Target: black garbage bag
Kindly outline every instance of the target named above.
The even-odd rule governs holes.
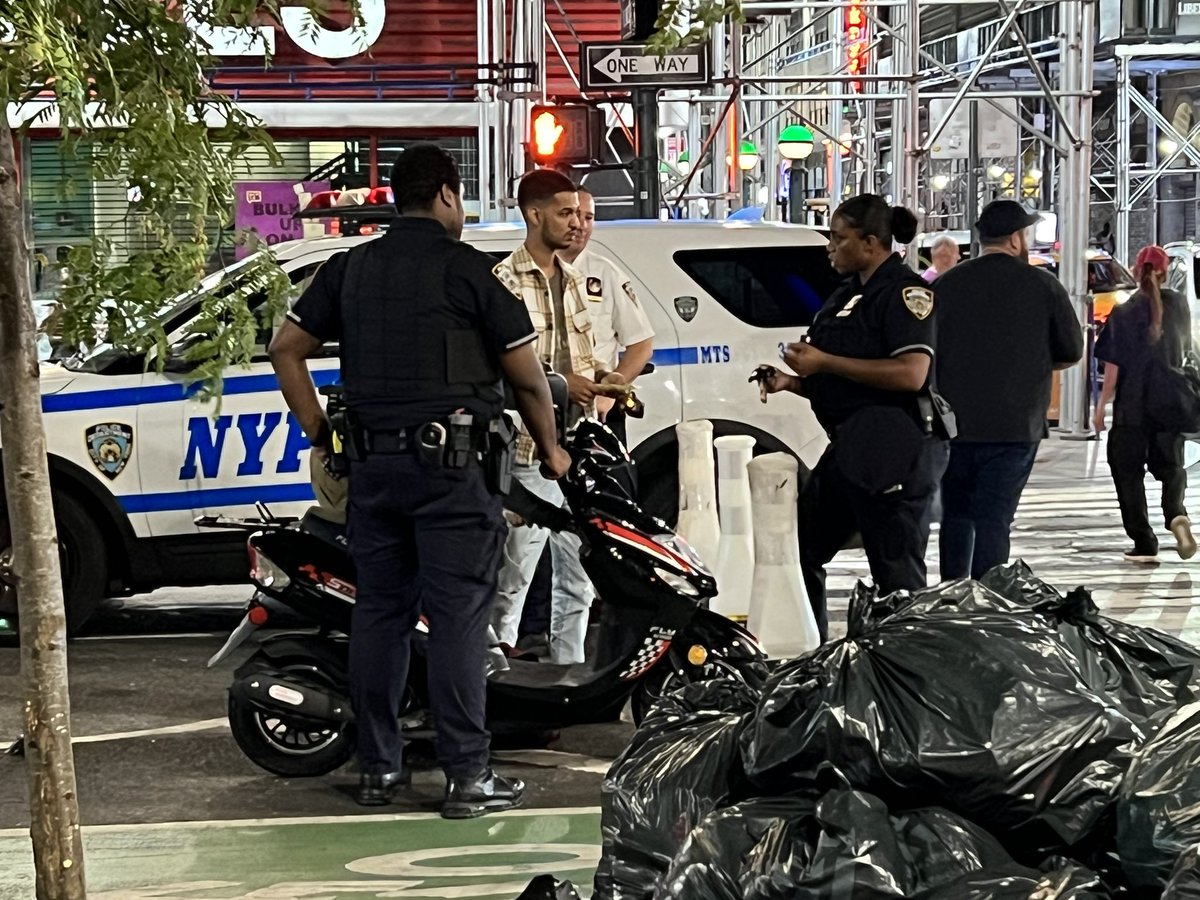
[[[1200,844],[1190,848],[1181,855],[1162,895],[1162,900],[1200,900]]]
[[[544,874],[534,878],[516,900],[580,900],[580,896],[574,885],[569,881],[558,881],[552,875]]]
[[[1077,660],[1048,619],[975,583],[960,582],[886,601],[893,607],[880,614],[859,613],[854,634],[775,670],[741,743],[746,772],[762,793],[786,792],[824,762],[839,767],[854,788],[874,793],[895,809],[937,803],[1004,837],[1005,846],[1022,862],[1037,862],[1049,854],[1070,849],[1105,824],[1130,757],[1132,744],[1144,735],[1105,695],[1094,692],[1081,679]]]
[[[1117,805],[1117,848],[1122,867],[1133,886],[1144,888],[1162,888],[1171,876],[1172,870],[1181,856],[1200,842],[1200,704],[1192,704],[1183,708],[1164,725],[1157,735],[1137,751],[1120,793]]]
[[[1084,682],[1096,692],[1104,691],[1126,715],[1148,733],[1153,733],[1181,706],[1200,700],[1200,649],[1156,629],[1129,624],[1102,615],[1088,591],[1080,587],[1064,595],[1036,577],[1023,561],[991,570],[981,583],[1005,598],[1053,618],[1060,635],[1077,656]]]
[[[903,898],[1030,900],[1103,898],[1096,876],[1076,868],[1045,874],[1015,864],[994,837],[952,812],[932,807],[892,815],[880,799],[861,792],[839,790],[826,793],[818,802],[804,796],[752,800],[709,814],[691,835],[660,884],[655,900],[822,900],[897,900]]]
[[[713,680],[689,685],[659,700],[636,733],[630,745],[612,765],[602,786],[602,855],[595,882],[594,900],[626,900],[652,897],[657,882],[692,829],[711,810],[745,796],[747,784],[739,758],[739,737],[759,695],[756,689],[736,680]]]

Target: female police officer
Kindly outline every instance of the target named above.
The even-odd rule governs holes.
[[[795,376],[762,366],[758,373],[765,392],[789,391],[808,398],[831,443],[802,492],[800,507],[801,567],[823,640],[828,632],[824,567],[857,531],[861,533],[874,582],[881,592],[926,587],[925,553],[934,494],[946,464],[946,446],[927,415],[928,382],[935,345],[933,290],[892,251],[894,240],[911,243],[918,227],[913,213],[901,207],[890,207],[880,196],[859,195],[844,202],[833,215],[828,253],[834,269],[850,278],[823,305],[803,342],[788,345],[782,357]]]

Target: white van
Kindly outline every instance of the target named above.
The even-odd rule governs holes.
[[[198,398],[198,388],[172,362],[161,375],[144,358],[109,349],[42,370],[43,404],[71,624],[80,626],[103,595],[165,586],[238,582],[246,578],[244,540],[239,534],[202,532],[192,522],[199,515],[251,515],[260,501],[279,514],[302,514],[312,500],[307,464],[308,443],[285,405],[265,353],[266,333],[252,366],[227,372],[220,409]],[[802,226],[687,222],[599,222],[591,246],[627,270],[655,328],[653,371],[637,379],[646,418],[628,420],[629,436],[646,507],[673,521],[677,504],[675,424],[684,419],[710,419],[717,435],[740,433],[755,437],[761,451],[790,451],[811,468],[827,441],[805,401],[790,396],[762,406],[748,377],[757,364],[778,360],[783,343],[798,339],[835,285],[822,234]],[[372,236],[329,237],[283,243],[272,250],[298,290],[330,256]],[[523,228],[511,225],[468,226],[463,239],[500,259],[523,241]],[[184,344],[199,301],[194,295],[180,300],[164,317],[172,347]],[[328,347],[311,364],[318,385],[337,380],[337,347]],[[202,290],[216,291],[236,282],[245,260],[206,279]],[[13,611],[13,591],[0,593],[0,614]],[[0,546],[8,546],[6,520]]]

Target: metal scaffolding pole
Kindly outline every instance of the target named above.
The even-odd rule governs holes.
[[[494,221],[491,186],[493,153],[491,138],[492,98],[493,86],[482,82],[477,87],[478,121],[476,145],[477,152],[478,196],[480,208],[479,218],[481,222]],[[477,63],[482,72],[492,64],[491,45],[491,18],[494,13],[491,0],[477,0]]]
[[[893,41],[893,67],[897,75],[904,78],[905,99],[901,105],[893,101],[892,132],[894,202],[917,213],[919,209],[919,179],[921,155],[920,108],[921,100],[917,75],[920,70],[920,21],[919,0],[908,0],[904,15],[904,42]],[[917,254],[911,245],[906,255],[907,264],[915,269],[917,265]]]
[[[1130,69],[1128,57],[1118,56],[1116,63],[1117,67],[1116,134],[1115,197],[1115,247],[1118,260],[1129,260],[1130,196],[1130,180],[1131,152],[1129,135],[1131,130]]]
[[[1063,105],[1065,113],[1064,131],[1073,137],[1064,160],[1060,208],[1062,246],[1058,274],[1071,300],[1082,327],[1089,328],[1091,321],[1091,299],[1088,292],[1086,252],[1088,248],[1091,145],[1091,99],[1085,97],[1067,96]],[[1066,0],[1062,10],[1061,88],[1067,92],[1079,92],[1091,84],[1094,41],[1094,0]],[[1069,437],[1087,437],[1090,433],[1090,354],[1085,354],[1083,362],[1063,372],[1060,400],[1060,428]]]

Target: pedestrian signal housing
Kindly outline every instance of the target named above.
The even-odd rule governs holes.
[[[599,156],[598,148],[603,132],[603,115],[600,111],[587,106],[548,106],[542,105],[531,108],[529,152],[534,163],[544,166],[588,164]]]

